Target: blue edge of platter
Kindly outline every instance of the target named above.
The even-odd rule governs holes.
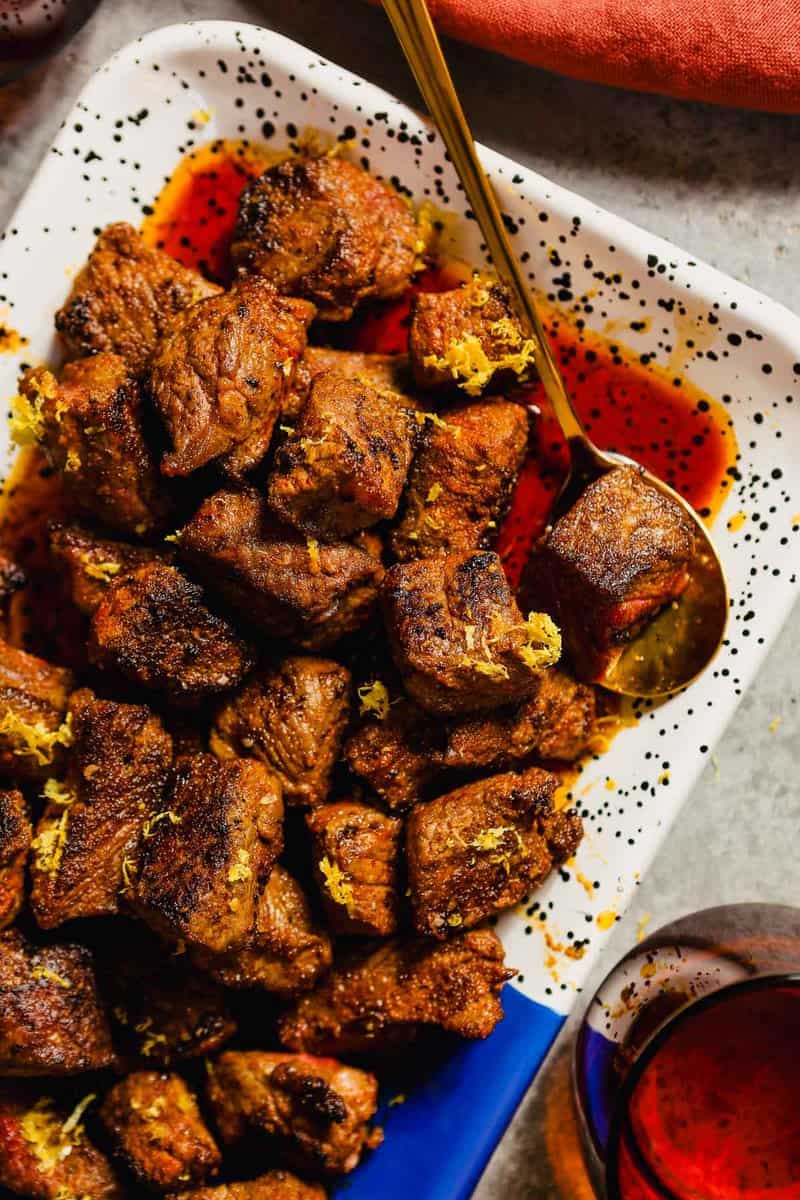
[[[503,991],[504,1018],[487,1040],[475,1042],[431,1041],[407,1057],[415,1063],[408,1071],[420,1073],[387,1080],[381,1094],[382,1104],[375,1121],[385,1126],[385,1143],[352,1174],[333,1189],[335,1200],[438,1200],[468,1200],[488,1160],[566,1018],[529,999],[511,985]]]

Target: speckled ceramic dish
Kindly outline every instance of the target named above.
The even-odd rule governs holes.
[[[576,864],[564,870],[499,927],[518,975],[504,993],[506,1019],[486,1043],[444,1047],[402,1104],[387,1109],[385,1145],[336,1190],[336,1195],[385,1200],[412,1194],[422,1200],[466,1198],[579,991],[596,954],[665,835],[790,609],[795,595],[800,523],[800,324],[788,311],[682,252],[489,150],[483,155],[536,288],[579,312],[590,328],[619,336],[637,351],[725,401],[742,452],[715,527],[731,584],[732,610],[728,641],[712,668],[682,696],[642,710],[636,725],[621,732],[607,753],[587,765],[574,791],[588,830]],[[475,223],[464,218],[461,193],[435,133],[421,117],[383,92],[292,42],[265,30],[220,21],[163,28],[128,46],[97,72],[70,114],[0,244],[0,317],[30,340],[20,351],[0,355],[0,383],[11,396],[20,362],[48,360],[55,352],[51,319],[101,226],[119,218],[138,223],[182,153],[214,136],[266,138],[282,146],[307,125],[352,140],[374,170],[454,215],[446,228],[456,250],[473,261],[481,259]],[[4,461],[12,461],[7,436],[2,432]]]

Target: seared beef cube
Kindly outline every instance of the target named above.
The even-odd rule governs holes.
[[[313,1174],[343,1174],[355,1169],[363,1150],[381,1144],[382,1132],[367,1126],[377,1107],[377,1080],[373,1075],[329,1059],[279,1053],[226,1051],[215,1061],[208,1076],[207,1097],[223,1142],[228,1146],[247,1142],[266,1145],[289,1165]]]
[[[68,582],[69,593],[74,604],[86,616],[91,617],[105,596],[111,583],[123,575],[157,559],[170,559],[171,553],[99,537],[91,531],[76,524],[52,526],[49,537],[51,556],[64,573]]]
[[[391,549],[400,562],[440,554],[475,550],[493,542],[526,454],[528,438],[528,415],[522,406],[498,398],[450,407],[442,424],[430,424],[425,431],[425,440],[414,461],[405,493],[403,515],[391,538]]]
[[[98,699],[86,688],[72,695],[69,711],[74,742],[65,780],[48,779],[44,794],[50,801],[39,821],[33,846],[31,907],[41,928],[49,929],[73,918],[115,914],[119,910],[121,894],[127,893],[137,868],[142,822],[159,812],[172,760],[172,740],[157,717],[146,707]]]
[[[314,381],[307,404],[295,430],[278,449],[267,487],[268,503],[277,516],[305,533],[330,541],[353,535],[357,531],[395,515],[411,461],[416,425],[407,408],[399,405],[396,399],[360,382],[327,371]]]
[[[178,1075],[143,1071],[130,1074],[112,1087],[101,1106],[100,1117],[111,1139],[115,1154],[131,1172],[138,1183],[156,1192],[166,1192],[177,1187],[204,1182],[218,1173],[221,1157],[215,1142],[203,1120],[194,1095]]]
[[[639,469],[624,467],[610,471],[590,485],[573,506],[547,534],[540,549],[530,561],[525,580],[526,594],[562,627],[565,647],[580,678],[600,684],[612,671],[626,644],[667,604],[678,598],[688,584],[696,543],[692,521],[680,506],[643,479]]]
[[[429,715],[407,700],[401,698],[392,703],[384,719],[366,721],[345,743],[344,756],[351,770],[366,782],[391,811],[404,812],[421,798],[421,794],[438,773],[444,748],[444,730],[440,723],[432,722]]]
[[[158,1065],[204,1056],[220,1048],[235,1034],[237,1028],[222,990],[216,983],[187,965],[184,956],[165,956],[164,948],[152,938],[132,946],[128,931],[122,945],[113,947],[102,965],[101,982],[110,998],[111,1014],[120,1030],[121,1044],[126,1052]]]
[[[443,944],[426,938],[394,939],[348,962],[335,967],[311,994],[300,998],[279,1020],[279,1036],[282,1044],[293,1050],[322,1054],[380,1052],[413,1039],[420,1025],[434,1025],[468,1038],[487,1038],[503,1015],[499,997],[503,984],[516,973],[504,966],[503,946],[492,930],[483,929],[466,932]]]
[[[530,379],[534,375],[535,357],[535,341],[525,335],[513,311],[507,289],[500,284],[487,282],[476,277],[460,288],[440,293],[421,293],[414,297],[409,346],[414,377],[419,387],[430,388],[456,383],[470,395],[477,396],[491,386],[501,391],[509,385]]]
[[[0,935],[0,1074],[13,1076],[70,1075],[111,1065],[115,1058],[105,1012],[98,994],[91,953],[84,947],[72,944],[37,946],[27,941],[17,929],[10,929]]]
[[[295,1176],[283,1170],[275,1170],[250,1181],[226,1184],[213,1188],[204,1188],[172,1195],[168,1200],[325,1200],[327,1194],[321,1185],[306,1183]]]
[[[89,647],[90,657],[97,666],[116,669],[137,684],[166,695],[175,703],[191,704],[236,687],[252,664],[252,653],[227,620],[211,612],[202,602],[203,590],[170,565],[155,560],[113,582],[93,615]]]
[[[90,1095],[74,1106],[57,1106],[56,1101],[29,1086],[4,1086],[0,1091],[0,1185],[19,1195],[37,1200],[70,1200],[77,1198],[95,1200],[123,1200],[123,1189],[118,1185],[107,1158],[88,1140],[82,1118]]]
[[[56,328],[70,358],[110,351],[123,357],[136,374],[145,366],[170,318],[182,309],[207,296],[217,293],[222,289],[161,251],[147,246],[138,232],[130,224],[118,222],[102,231],[87,262],[75,278],[69,297],[55,317]]]
[[[144,831],[136,903],[139,913],[160,935],[219,953],[244,942],[253,924],[260,883],[265,879],[282,848],[283,807],[277,778],[256,760],[233,759],[223,762],[206,753],[179,759],[165,810],[150,820]]]
[[[17,790],[0,790],[0,930],[11,924],[16,918],[24,902],[25,880],[25,868],[32,837],[32,830],[23,794]]]
[[[221,758],[237,755],[257,757],[273,770],[282,784],[284,800],[287,804],[313,807],[325,802],[349,713],[350,672],[332,660],[307,656],[290,656],[276,667],[257,673],[219,710],[210,740],[212,750]]]
[[[301,306],[280,296],[266,280],[252,279],[237,283],[229,292],[210,297],[182,311],[171,320],[153,356],[149,376],[149,389],[169,436],[173,451],[165,455],[160,468],[168,475],[186,476],[209,462],[231,456],[235,475],[256,464],[266,451],[276,419],[293,376],[295,365],[305,346],[306,326],[313,313],[311,306]]]
[[[223,954],[213,955],[203,951],[195,951],[194,960],[223,986],[235,989],[258,988],[288,997],[310,989],[332,962],[332,948],[329,936],[315,925],[305,896],[299,885],[280,864],[275,864],[260,894],[253,930],[243,946]]]
[[[508,773],[471,783],[412,809],[407,825],[407,852],[410,894],[417,932],[444,939],[452,931],[471,927],[487,917],[517,903],[528,892],[542,883],[553,867],[559,865],[577,849],[583,830],[576,812],[553,812],[551,800],[557,784],[557,777],[535,767],[520,775]]]
[[[396,565],[387,572],[382,588],[383,611],[391,649],[409,695],[428,711],[443,715],[495,708],[522,699],[535,688],[535,668],[555,662],[561,647],[558,632],[549,621],[540,629],[537,623],[524,621],[512,594],[497,555],[490,552],[469,552]]]
[[[179,553],[209,582],[240,615],[271,637],[292,639],[308,649],[324,649],[364,623],[374,608],[383,568],[378,557],[347,542],[322,545],[277,522],[255,488],[238,492],[220,491],[205,501],[178,536]]]
[[[569,762],[575,761],[587,748],[595,727],[596,703],[593,689],[576,681],[563,670],[552,668],[538,673],[535,691],[517,707],[454,720],[448,724],[446,749],[441,759],[442,766],[468,769],[514,763],[533,755],[542,759],[553,759]]]
[[[139,385],[122,359],[113,354],[101,354],[66,364],[58,384],[50,372],[40,368],[30,371],[21,382],[21,394],[28,404],[34,428],[52,464],[63,474],[65,491],[74,509],[81,515],[98,521],[114,531],[133,536],[150,536],[165,529],[173,506],[143,432],[143,405]]]
[[[308,346],[303,357],[299,362],[291,392],[285,397],[282,413],[285,420],[294,421],[301,415],[306,405],[314,381],[321,375],[328,372],[368,385],[385,396],[394,397],[396,404],[415,409],[419,407],[418,401],[413,397],[408,356],[399,354],[377,354],[315,346]]]
[[[364,804],[350,801],[342,801],[317,808],[306,819],[313,841],[314,869],[331,929],[336,933],[387,936],[396,930],[400,903],[398,871],[402,822]]]
[[[68,697],[73,684],[73,672],[52,665],[37,657],[0,641],[0,771],[3,775],[33,781],[41,780],[58,771],[62,765],[65,747],[71,744],[72,736],[69,722],[65,719]]]
[[[235,265],[267,277],[283,292],[312,300],[324,320],[345,320],[365,301],[395,298],[406,289],[414,269],[419,239],[415,220],[406,202],[388,185],[343,158],[297,156],[270,167],[242,195],[231,252]]]

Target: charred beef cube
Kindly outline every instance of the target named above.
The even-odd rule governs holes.
[[[165,810],[152,819],[144,829],[140,870],[135,904],[139,914],[163,937],[220,953],[245,941],[253,925],[260,883],[266,878],[283,845],[281,788],[275,776],[256,760],[233,759],[223,762],[206,753],[179,759]]]
[[[291,392],[285,397],[282,414],[286,420],[296,421],[304,410],[314,381],[321,375],[328,372],[368,385],[384,395],[393,398],[398,405],[413,409],[421,407],[414,397],[408,356],[404,354],[377,354],[315,346],[308,346],[303,357],[299,362]]]
[[[232,608],[270,637],[291,638],[307,649],[324,649],[364,623],[375,606],[383,569],[378,556],[347,542],[323,545],[277,522],[255,488],[239,492],[221,491],[206,500],[178,536],[179,553],[207,580]]]
[[[400,698],[393,702],[382,720],[368,720],[346,741],[343,752],[350,769],[368,784],[386,806],[393,812],[405,812],[419,800],[429,783],[436,777],[444,747],[442,724],[432,722],[429,715],[407,700]]]
[[[382,604],[390,646],[409,695],[428,711],[440,715],[489,709],[521,700],[535,688],[535,668],[553,663],[560,653],[560,640],[552,622],[525,622],[513,597],[498,557],[492,552],[469,552],[396,565],[387,572],[382,587]]]
[[[121,1160],[139,1183],[150,1190],[163,1193],[178,1187],[204,1182],[217,1174],[221,1160],[218,1148],[203,1120],[194,1095],[178,1075],[146,1071],[131,1073],[112,1087],[101,1106],[100,1117],[113,1143],[115,1156]]]
[[[600,684],[609,675],[626,645],[664,606],[679,597],[688,584],[696,543],[692,521],[680,506],[643,479],[639,469],[623,467],[612,470],[590,485],[567,513],[559,519],[546,536],[539,552],[531,558],[525,580],[526,595],[561,624],[565,647],[580,678]]]
[[[483,919],[517,903],[528,892],[542,883],[553,867],[559,865],[577,849],[582,833],[580,818],[573,811],[553,812],[551,800],[557,784],[557,777],[535,767],[520,775],[508,773],[471,783],[412,809],[407,825],[407,852],[410,894],[417,932],[442,939],[455,930],[473,927]]]
[[[49,802],[39,820],[33,845],[31,906],[39,925],[47,930],[73,918],[117,914],[122,894],[128,892],[137,868],[142,822],[159,812],[172,760],[172,740],[157,717],[145,706],[118,703],[97,698],[86,688],[72,695],[69,712],[74,743],[65,780],[48,779],[44,793]]]
[[[458,405],[447,410],[444,421],[427,424],[424,443],[416,455],[405,490],[403,516],[391,537],[391,548],[397,560],[404,561],[440,554],[476,550],[493,542],[501,520],[504,515],[526,453],[528,438],[528,417],[524,407],[506,400],[488,400]]]
[[[258,988],[288,997],[310,989],[332,962],[332,946],[328,934],[315,925],[307,900],[300,886],[280,864],[275,864],[261,891],[253,929],[243,947],[216,955],[197,950],[193,956],[197,964],[225,987],[236,989]]]
[[[51,373],[41,367],[27,373],[19,387],[32,432],[40,440],[50,461],[63,475],[65,491],[74,509],[81,515],[98,521],[112,530],[131,536],[147,537],[165,529],[173,506],[143,432],[143,405],[139,385],[121,357],[106,353],[66,364],[59,383]]]
[[[121,945],[112,947],[101,962],[101,984],[109,998],[110,1010],[119,1034],[119,1043],[127,1054],[160,1066],[203,1056],[219,1049],[236,1033],[237,1026],[221,988],[214,982],[188,965],[183,956],[165,956],[164,947],[149,936],[137,942],[128,930]]]
[[[0,1185],[19,1195],[37,1200],[70,1200],[75,1197],[97,1200],[123,1200],[123,1191],[117,1182],[107,1159],[88,1139],[82,1117],[92,1098],[91,1094],[74,1106],[58,1105],[55,1100],[29,1085],[16,1084],[0,1088]]]
[[[331,929],[336,933],[387,936],[397,929],[399,905],[399,863],[402,822],[364,804],[351,801],[341,801],[317,808],[306,819],[313,840],[314,869]]]
[[[114,669],[141,686],[167,695],[174,703],[190,705],[236,687],[252,664],[252,653],[226,619],[211,612],[203,602],[203,590],[174,567],[154,560],[112,583],[92,619],[89,649],[91,660],[100,667]]]
[[[111,1065],[115,1057],[106,1015],[97,991],[92,955],[84,947],[72,944],[37,946],[26,940],[18,930],[10,929],[0,935],[0,1074],[13,1076],[70,1075]]]
[[[356,1167],[363,1151],[381,1143],[382,1130],[367,1127],[377,1107],[377,1080],[373,1075],[330,1059],[278,1053],[225,1051],[216,1061],[210,1072],[207,1087],[208,1100],[223,1142],[228,1146],[251,1142],[266,1144],[286,1164],[319,1176],[347,1173]]]
[[[535,690],[518,707],[453,720],[448,725],[446,746],[440,765],[460,769],[471,769],[519,762],[533,755],[539,758],[573,762],[585,752],[595,729],[596,707],[594,689],[578,682],[563,670],[552,668],[538,673]]]
[[[15,920],[24,902],[25,882],[25,868],[32,837],[32,830],[23,794],[17,790],[0,790],[0,930],[4,929]]]
[[[221,759],[236,755],[257,757],[273,770],[281,783],[286,804],[314,807],[326,801],[334,765],[337,761],[349,712],[350,672],[332,660],[307,656],[290,656],[272,669],[257,673],[218,711],[210,742],[212,749]]]
[[[69,593],[74,604],[84,616],[91,617],[105,596],[111,583],[127,573],[155,560],[169,560],[171,553],[99,537],[88,529],[76,524],[52,526],[49,536],[51,557],[67,578]]]
[[[72,671],[52,665],[5,642],[0,642],[0,771],[4,776],[35,781],[44,779],[59,770],[63,762],[65,748],[71,744],[72,734],[66,711],[69,693],[73,685]]]
[[[283,298],[265,279],[250,279],[236,284],[229,292],[202,300],[172,317],[153,356],[149,374],[149,391],[167,430],[172,449],[162,460],[161,469],[167,475],[184,476],[217,459],[237,476],[256,464],[266,451],[284,398],[292,380],[296,362],[305,348],[306,328],[314,309]]]
[[[467,1038],[487,1038],[503,1015],[499,997],[503,984],[516,973],[504,966],[503,946],[492,930],[480,929],[461,934],[444,944],[426,938],[394,939],[333,969],[311,994],[300,998],[279,1020],[279,1038],[291,1050],[322,1054],[381,1052],[409,1041],[422,1025],[433,1025]]]
[[[284,293],[304,297],[315,304],[324,320],[348,320],[356,307],[368,301],[395,298],[405,290],[413,272],[420,240],[416,222],[406,202],[389,186],[355,164],[340,158],[296,156],[269,168],[245,190],[240,201],[239,216],[231,248],[232,259],[238,267],[267,277]]]
[[[412,457],[416,425],[407,408],[398,404],[396,398],[382,393],[364,383],[329,372],[317,376],[297,428],[278,449],[267,487],[268,503],[278,517],[305,533],[329,541],[345,538],[396,513]]]
[[[88,261],[75,278],[69,297],[55,317],[56,328],[70,358],[112,351],[122,357],[136,374],[145,366],[168,322],[177,312],[205,297],[218,293],[221,289],[161,251],[147,246],[140,235],[131,225],[120,222],[111,225],[101,232]]]
[[[441,293],[420,293],[414,298],[410,332],[409,347],[414,378],[420,387],[433,388],[455,383],[470,395],[478,396],[491,386],[500,391],[516,383],[530,380],[535,374],[535,344],[532,338],[526,337],[512,309],[508,291],[504,286],[475,278],[459,288]]]
[[[168,1200],[326,1200],[326,1193],[322,1185],[306,1183],[288,1172],[281,1170],[274,1170],[253,1180],[235,1183],[225,1184],[215,1188],[206,1188],[171,1195]]]

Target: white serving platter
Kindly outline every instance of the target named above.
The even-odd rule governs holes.
[[[509,961],[521,972],[504,993],[507,1018],[485,1044],[442,1049],[441,1059],[403,1105],[388,1110],[386,1143],[335,1194],[390,1199],[414,1193],[420,1200],[454,1200],[467,1196],[571,1006],[604,940],[687,798],[693,784],[788,614],[796,593],[800,507],[800,321],[783,307],[655,237],[488,149],[481,154],[509,216],[518,252],[527,252],[532,285],[546,294],[568,293],[593,297],[582,318],[598,333],[624,329],[648,316],[647,329],[621,339],[716,397],[725,397],[740,448],[738,470],[715,529],[730,581],[732,604],[728,641],[711,669],[685,693],[650,709],[583,773],[575,795],[588,829],[575,868],[556,875],[530,902],[499,922]],[[479,263],[480,242],[439,139],[425,119],[384,92],[275,33],[252,26],[208,20],[160,29],[127,46],[96,72],[81,94],[0,241],[0,319],[30,339],[22,351],[0,355],[0,385],[6,397],[14,394],[19,364],[55,358],[52,318],[101,226],[121,218],[137,224],[183,153],[211,137],[247,137],[286,146],[307,125],[356,142],[351,153],[368,158],[371,169],[454,215],[447,227],[454,252]],[[0,453],[6,472],[14,457],[6,432],[0,429]],[[583,942],[582,958],[562,951]]]

